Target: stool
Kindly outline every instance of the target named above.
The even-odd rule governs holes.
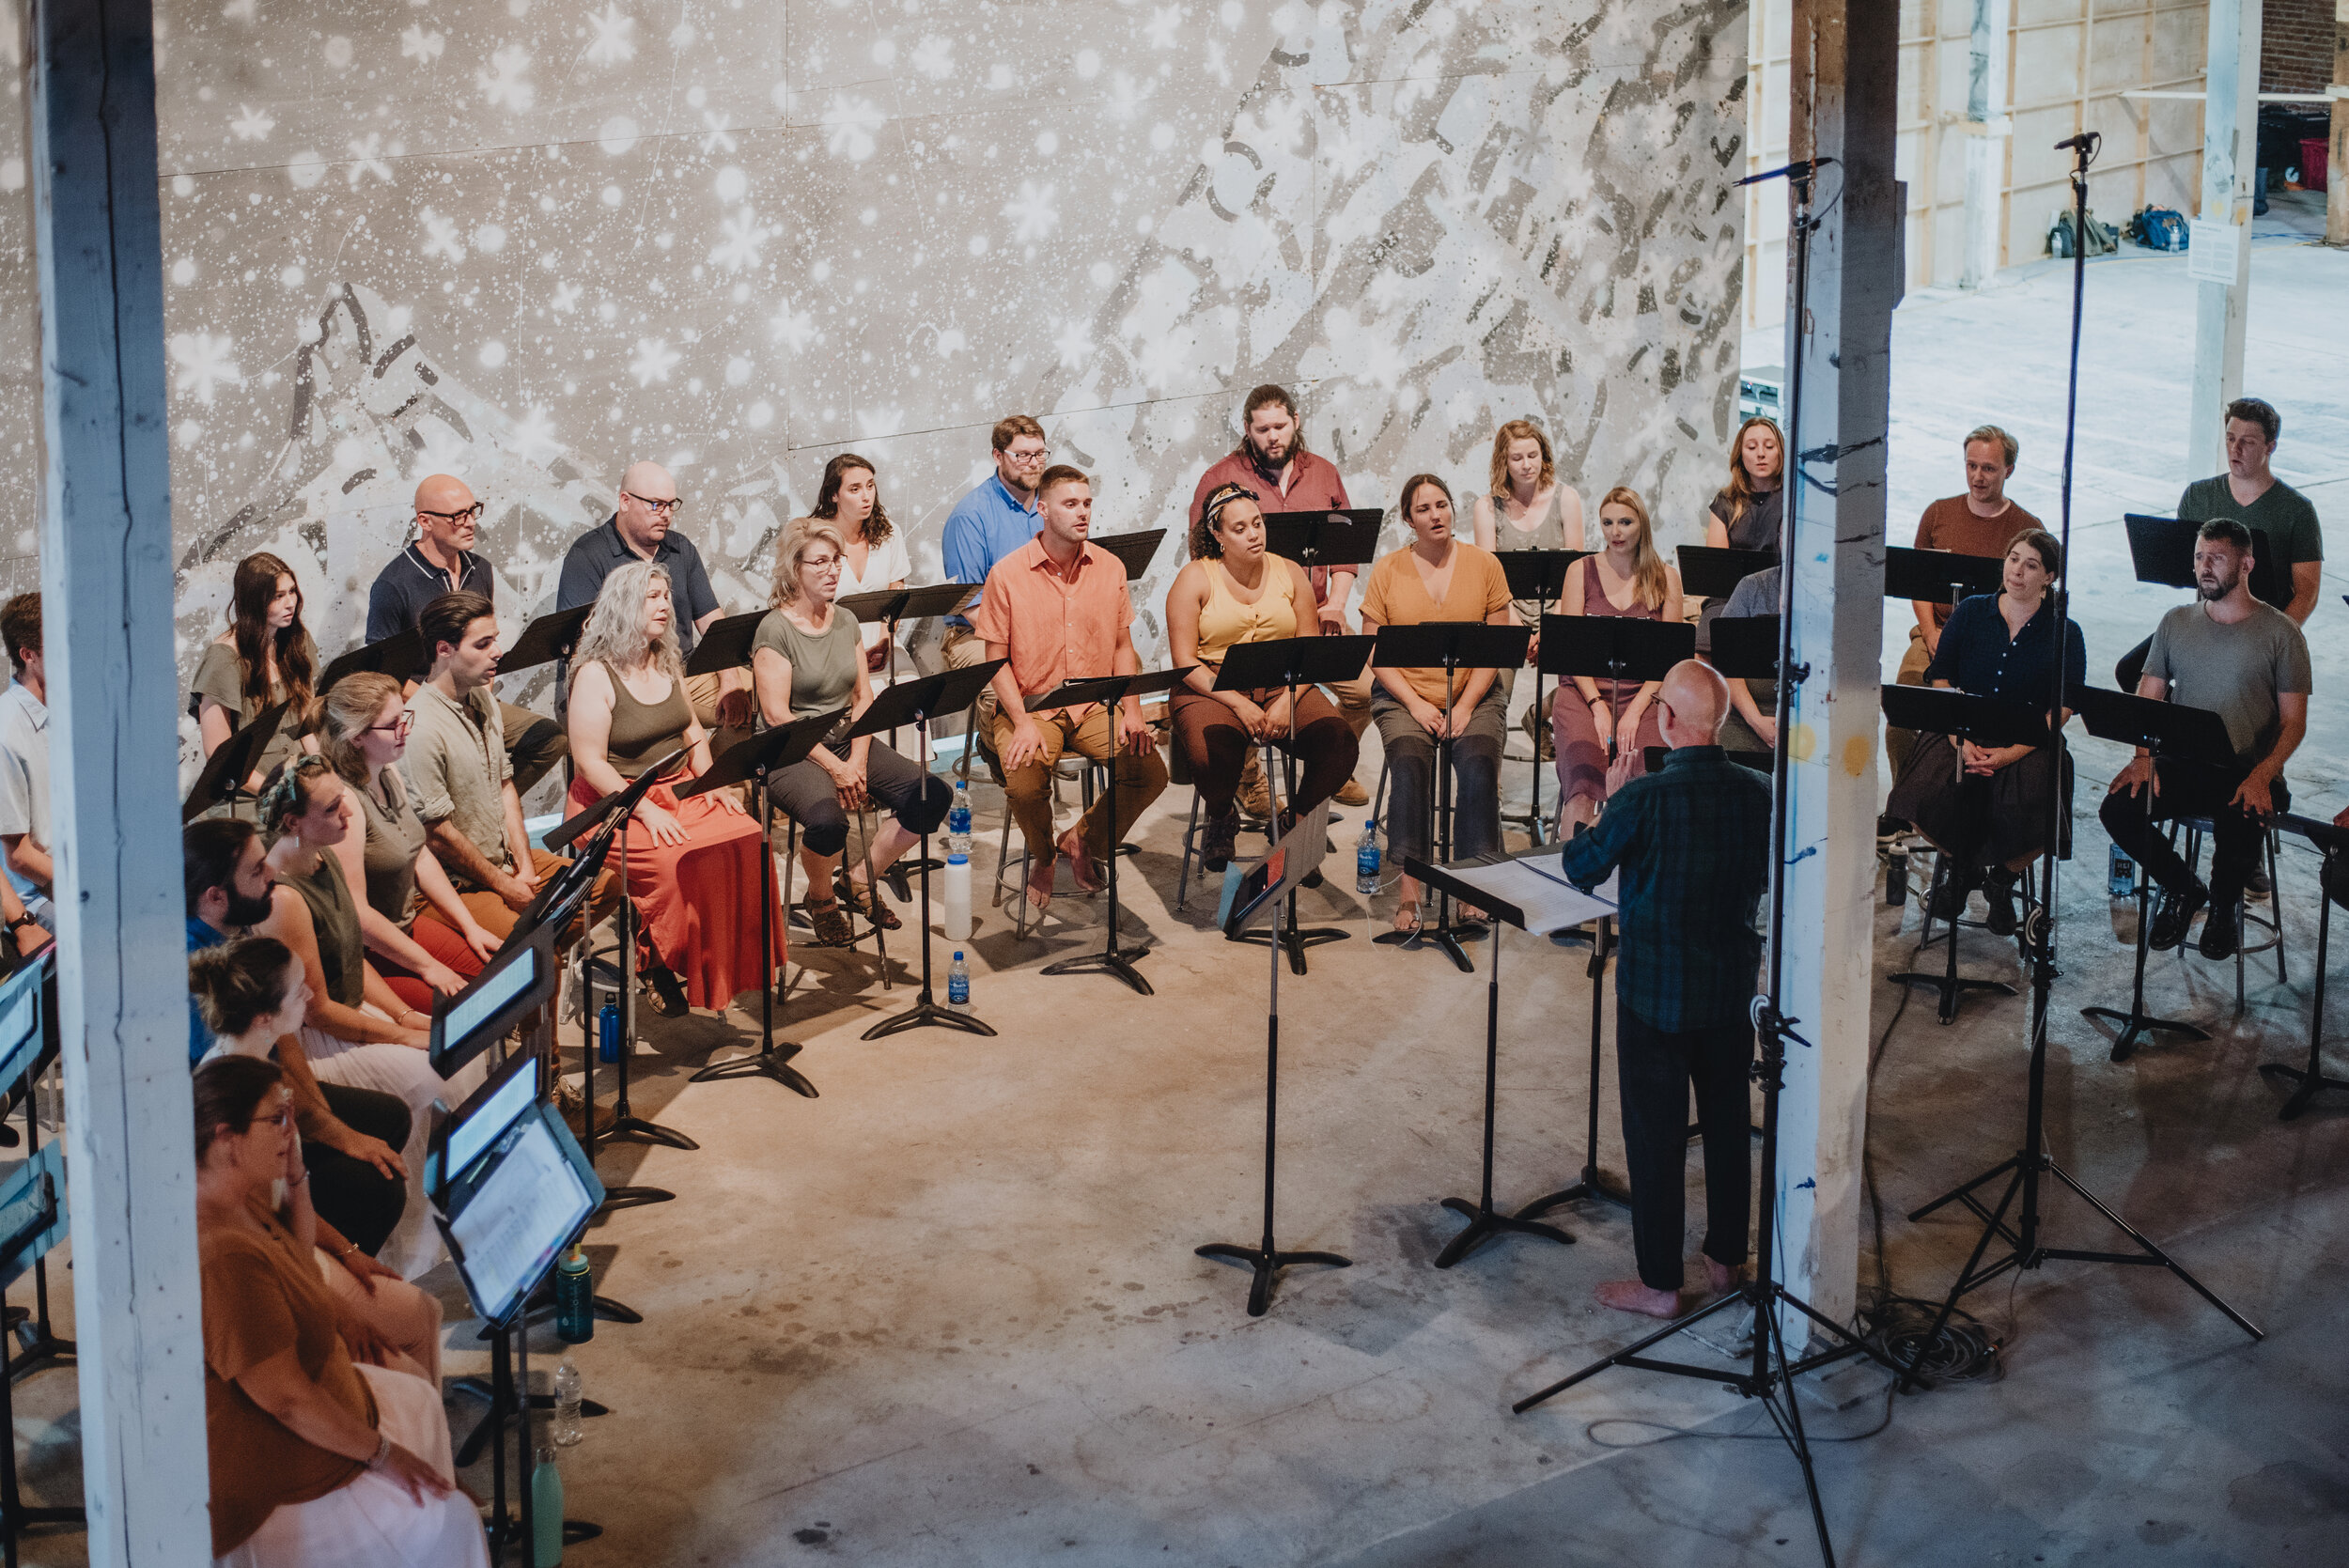
[[[2275,950],[2279,984],[2288,983],[2281,912],[2282,897],[2277,875],[2279,832],[2271,822],[2262,838],[2263,853],[2272,890],[2264,915],[2252,913],[2248,901],[2239,894],[2235,905],[2239,936],[2235,955],[2237,1014],[2246,1008],[2246,955]],[[2199,866],[2203,835],[2213,833],[2210,817],[2175,818],[2170,833],[2174,846],[2180,828],[2188,834],[2183,858],[2190,868]],[[2254,926],[2268,933],[2264,939],[2256,942],[2247,939]]]
[[[1176,910],[1186,908],[1189,876],[1198,852],[1198,841],[1201,829],[1201,803],[1195,788],[1195,781],[1184,748],[1178,739],[1168,748],[1169,784],[1193,786],[1193,795],[1183,834]],[[1269,825],[1252,820],[1243,810],[1241,814],[1241,831],[1269,835]],[[1268,786],[1277,790],[1278,785],[1268,779]]]

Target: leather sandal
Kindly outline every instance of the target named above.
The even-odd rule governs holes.
[[[845,872],[836,873],[834,886],[837,898],[882,930],[894,931],[902,928],[902,920],[890,908],[885,901],[868,892],[862,893]]]

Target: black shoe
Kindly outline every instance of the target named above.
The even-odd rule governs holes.
[[[1960,918],[1965,912],[1968,897],[1975,884],[1973,873],[1945,857],[1941,861],[1928,902],[1927,912],[1930,918],[1947,922]]]
[[[646,977],[654,990],[656,1010],[663,1017],[674,1017],[685,1016],[690,1010],[690,1002],[679,977],[666,967],[656,965],[646,971]]]
[[[2019,928],[2019,919],[2015,898],[2016,884],[2010,874],[1994,874],[1984,878],[1983,889],[1987,905],[1986,928],[1998,937],[2013,937]]]
[[[2263,865],[2254,865],[2248,874],[2245,880],[2245,891],[2247,895],[2255,900],[2263,900],[2273,893],[2273,885]]]
[[[2183,894],[2163,890],[2156,904],[2150,927],[2148,944],[2151,951],[2165,952],[2177,948],[2185,939],[2195,916],[2208,901],[2208,892],[2199,888]]]
[[[2236,956],[2241,939],[2239,907],[2233,900],[2221,903],[2214,903],[2205,918],[2198,951],[2207,959],[2221,960]]]
[[[1208,815],[1204,826],[1200,850],[1202,865],[1206,871],[1220,873],[1225,870],[1234,855],[1240,820],[1236,807],[1227,806],[1224,811]]]

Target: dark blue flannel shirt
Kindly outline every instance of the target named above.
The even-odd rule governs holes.
[[[1597,823],[1564,846],[1561,866],[1567,879],[1589,892],[1621,867],[1617,991],[1619,1002],[1657,1031],[1680,1033],[1745,1020],[1755,994],[1762,941],[1754,922],[1768,873],[1770,785],[1760,774],[1732,762],[1717,745],[1679,748],[1669,753],[1660,769],[1628,783],[1609,799]]]

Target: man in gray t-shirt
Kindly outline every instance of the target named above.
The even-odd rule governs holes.
[[[2223,720],[2234,757],[2223,766],[2139,753],[2113,782],[2100,815],[2113,841],[2145,866],[2163,892],[2148,935],[2150,947],[2163,951],[2180,944],[2198,908],[2211,906],[2199,950],[2208,958],[2232,957],[2240,942],[2239,897],[2258,860],[2266,818],[2290,805],[2281,769],[2305,735],[2311,675],[2306,641],[2288,614],[2251,598],[2248,588],[2251,543],[2248,528],[2230,519],[2204,523],[2195,548],[2198,602],[2169,611],[2153,638],[2137,694],[2216,712]],[[2155,826],[2157,818],[2207,815],[2213,825],[2212,870],[2207,889]]]

